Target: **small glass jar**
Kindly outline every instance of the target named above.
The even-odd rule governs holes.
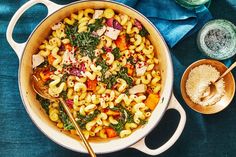
[[[227,59],[235,55],[236,53],[236,26],[232,23],[229,21],[221,19],[216,19],[218,20],[214,20],[210,21],[204,25],[202,29],[199,31],[197,39],[197,43],[199,50],[209,57],[214,59],[221,60]]]

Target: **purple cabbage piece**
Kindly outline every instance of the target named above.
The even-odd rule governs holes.
[[[78,76],[78,77],[81,76],[81,70],[77,68],[73,67],[72,67],[69,72],[71,75]]]
[[[122,30],[122,26],[117,20],[113,20],[113,28],[118,30]]]
[[[67,98],[66,103],[69,107],[73,107],[73,100],[72,99],[68,99]]]

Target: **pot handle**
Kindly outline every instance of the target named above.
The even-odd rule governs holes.
[[[9,23],[8,28],[7,26],[6,37],[8,42],[11,46],[17,55],[19,59],[21,58],[26,42],[22,43],[18,43],[15,41],[14,40],[12,36],[15,25],[23,13],[31,7],[36,4],[40,3],[44,4],[47,8],[48,9],[48,13],[46,17],[47,17],[54,12],[60,8],[64,6],[63,5],[59,5],[48,0],[29,0],[29,1],[19,8],[15,13]]]
[[[176,130],[170,139],[164,144],[163,145],[156,149],[151,149],[146,146],[145,142],[145,138],[142,139],[138,142],[132,146],[131,147],[143,152],[150,155],[157,155],[162,153],[171,147],[177,140],[181,134],[184,128],[186,121],[186,114],[184,110],[177,100],[176,99],[174,95],[173,93],[167,109],[174,109],[178,111],[180,115],[180,120]]]

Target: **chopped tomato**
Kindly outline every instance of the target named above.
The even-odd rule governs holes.
[[[95,91],[97,86],[97,80],[96,79],[92,80],[88,79],[86,83],[87,83],[87,90],[91,91]]]
[[[108,127],[110,128],[106,128],[105,130],[108,137],[108,138],[112,138],[117,136],[117,135],[116,131],[112,128]]]
[[[126,40],[126,35],[122,35],[118,37],[115,41],[116,46],[121,50],[119,51],[122,51],[128,49],[128,44]]]
[[[56,58],[52,56],[54,55],[51,54],[49,55],[48,56],[48,63],[52,65],[54,61]]]
[[[112,116],[120,116],[120,112],[118,111],[108,110],[106,113],[107,115]]]
[[[71,44],[66,44],[65,47],[65,49],[69,51],[69,52],[72,51],[72,47]]]
[[[127,72],[129,76],[132,76],[134,72],[134,66],[130,64],[126,64],[125,67],[127,67],[128,71],[129,72]]]
[[[45,82],[49,80],[50,79],[50,75],[54,74],[52,73],[54,72],[50,72],[49,70],[44,70],[40,72],[40,76],[43,82]]]

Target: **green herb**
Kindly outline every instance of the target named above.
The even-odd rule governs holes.
[[[76,45],[79,47],[81,55],[86,56],[87,56],[92,59],[96,58],[95,57],[95,55],[94,50],[95,50],[97,45],[99,44],[100,40],[98,37],[89,32],[83,32],[76,34]]]
[[[118,74],[118,77],[124,79],[130,87],[131,85],[132,87],[133,81],[133,79],[127,75],[128,70],[127,67],[121,67],[121,68]]]
[[[48,115],[49,113],[49,109],[50,101],[47,99],[45,99],[37,94],[36,97],[36,98],[40,103],[42,107],[46,112]]]
[[[114,55],[115,60],[119,59],[121,56],[120,51],[121,50],[117,47],[113,49],[111,53]]]
[[[63,90],[60,94],[59,96],[62,97],[65,101],[67,98],[67,91],[68,93],[67,89],[66,91]]]
[[[98,65],[101,66],[102,70],[101,71],[103,76],[104,76],[106,71],[109,69],[108,65],[107,65],[105,60],[103,59],[101,58],[103,57],[99,57],[96,62],[95,62],[98,67]]]
[[[147,120],[139,119],[140,121],[140,123],[138,124],[143,125],[147,123]]]
[[[66,73],[61,77],[61,82],[66,82],[67,78],[69,75],[70,74]]]
[[[132,65],[136,64],[134,62],[134,58],[135,57],[131,56],[126,60]]]
[[[78,22],[76,22],[72,25],[66,25],[65,28],[65,32],[70,41],[70,42],[72,45],[73,46],[77,46],[77,44],[75,43],[77,43],[75,39],[76,38],[76,34],[79,34],[77,33],[78,29]]]
[[[143,26],[139,33],[142,37],[145,37],[149,35],[149,33],[144,26]]]
[[[77,118],[78,118],[77,122],[82,129],[85,129],[85,125],[89,122],[96,118],[98,114],[102,113],[100,111],[96,109],[93,113],[88,115],[84,116],[80,114],[78,114]]]
[[[70,130],[74,129],[74,127],[72,123],[70,121],[68,116],[65,112],[63,107],[61,103],[59,105],[60,112],[59,110],[59,117],[62,122],[63,122],[64,128],[66,130]]]
[[[101,19],[95,19],[95,22],[93,24],[89,24],[88,27],[89,32],[97,31],[99,29],[103,27],[102,21],[103,23],[103,18],[99,18]]]
[[[50,72],[58,70],[56,68],[50,65],[50,69],[49,67]]]
[[[113,88],[111,87],[115,85],[117,81],[117,77],[114,75],[112,75],[107,78],[103,80],[102,81],[107,84],[107,88],[109,89]]]
[[[124,107],[120,104],[115,107],[111,108],[110,109],[112,110],[121,112],[121,117],[117,120],[118,122],[118,124],[110,124],[111,127],[118,133],[123,130],[126,123],[130,123],[134,122],[133,120],[133,116],[131,112],[129,111]]]

